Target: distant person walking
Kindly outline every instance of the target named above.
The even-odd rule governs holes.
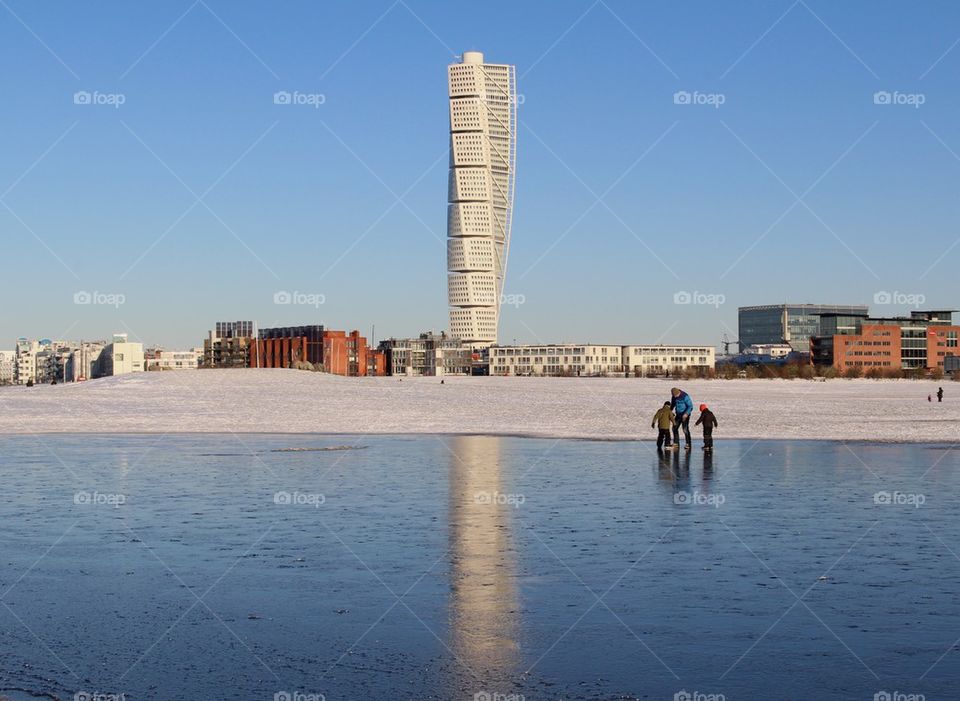
[[[938,402],[942,402],[944,392],[942,387],[938,387],[938,390],[936,394],[937,394]]]
[[[682,425],[685,438],[685,448],[689,451],[692,447],[691,436],[689,428],[689,423],[694,407],[691,397],[685,392],[675,387],[671,389],[671,407],[675,413],[675,419],[672,432],[673,434],[674,448],[679,449],[679,430]]]
[[[712,411],[708,408],[706,404],[699,405],[700,415],[694,425],[702,425],[703,429],[703,440],[704,442],[703,449],[710,453],[713,449],[713,440],[712,433],[714,428],[719,426],[716,418]]]
[[[657,449],[661,451],[665,444],[667,449],[671,449],[671,429],[673,422],[673,414],[670,402],[664,402],[664,404],[656,413],[651,424],[652,428],[656,427],[658,430]]]

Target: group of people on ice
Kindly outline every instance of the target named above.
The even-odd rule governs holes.
[[[693,447],[689,424],[694,408],[693,401],[687,392],[675,387],[671,391],[671,399],[665,403],[654,415],[651,427],[659,430],[657,441],[657,450],[668,449],[679,449],[680,445],[679,431],[683,429],[685,440],[685,449],[689,450]],[[703,449],[708,452],[713,450],[713,429],[718,426],[716,417],[706,404],[699,404],[700,414],[694,425],[700,425],[703,429]]]

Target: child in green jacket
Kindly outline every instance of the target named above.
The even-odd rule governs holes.
[[[658,428],[657,449],[661,450],[664,446],[669,449],[672,447],[671,440],[671,428],[674,420],[670,402],[668,401],[655,413],[651,426]]]

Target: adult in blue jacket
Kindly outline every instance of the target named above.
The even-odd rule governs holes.
[[[685,448],[688,450],[692,449],[691,436],[689,428],[689,423],[694,407],[692,399],[688,394],[678,388],[675,387],[671,389],[671,406],[675,413],[675,419],[672,430],[674,447],[679,449],[679,430],[682,425],[685,438]]]

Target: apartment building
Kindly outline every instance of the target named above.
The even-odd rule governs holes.
[[[36,355],[36,369],[35,382],[39,384],[66,382],[66,367],[76,344],[64,342],[49,342]]]
[[[596,376],[629,374],[639,376],[657,376],[691,370],[709,370],[715,367],[715,347],[702,345],[630,345],[624,346],[581,344],[494,346],[490,348],[490,374],[504,376],[512,375],[551,376]]]
[[[361,339],[357,330],[348,335],[346,331],[327,331],[323,335],[323,349],[324,369],[329,373],[344,376],[360,376],[360,367],[366,368],[366,344],[365,339]]]
[[[24,385],[31,382],[38,384],[81,381],[98,376],[98,362],[100,354],[107,344],[103,341],[53,341],[49,339],[33,340],[19,338],[13,360],[13,383]]]
[[[189,350],[181,350],[149,349],[144,355],[146,371],[154,371],[193,370],[198,369],[203,360],[204,351],[202,347],[196,347]]]
[[[308,363],[318,367],[324,365],[324,337],[325,329],[323,325],[268,328],[259,331],[258,337],[250,351],[249,365],[255,368],[292,368],[301,363]]]
[[[14,370],[16,359],[16,351],[0,351],[0,385],[6,385],[13,384],[14,378]]]
[[[420,333],[418,338],[397,339],[393,338],[380,342],[379,349],[385,354],[386,364],[389,374],[400,376],[463,376],[472,374],[473,352],[471,344],[450,336],[443,332],[436,334],[432,332]]]
[[[66,382],[81,382],[97,376],[98,362],[103,349],[107,345],[105,341],[97,341],[93,342],[82,342],[72,350],[66,362],[64,374]]]
[[[13,383],[20,385],[33,384],[37,379],[37,354],[43,349],[43,344],[39,341],[20,338],[16,342],[13,372]]]
[[[237,368],[250,366],[251,351],[254,345],[254,325],[252,321],[225,321],[215,323],[215,328],[209,331],[203,346],[203,366],[210,368]]]
[[[623,368],[625,372],[638,376],[656,376],[686,372],[691,370],[705,372],[715,368],[716,347],[703,345],[639,345],[623,346]]]
[[[270,328],[261,330],[248,353],[249,368],[275,368],[314,369],[345,376],[386,375],[385,355],[369,347],[366,338],[356,330],[350,332],[328,329],[321,325]]]
[[[112,342],[104,347],[98,358],[95,369],[95,377],[104,377],[143,372],[145,368],[144,353],[142,344],[129,342],[127,334],[114,334]]]
[[[492,346],[489,351],[490,375],[521,375],[554,376],[561,375],[584,376],[600,376],[623,372],[623,346],[571,344],[557,344],[547,345]]]
[[[355,330],[348,333],[344,331],[326,330],[323,335],[323,352],[324,368],[328,373],[346,376],[366,376],[373,373],[382,374],[386,372],[386,355],[382,351],[369,348],[366,337],[360,335],[359,331]]]

